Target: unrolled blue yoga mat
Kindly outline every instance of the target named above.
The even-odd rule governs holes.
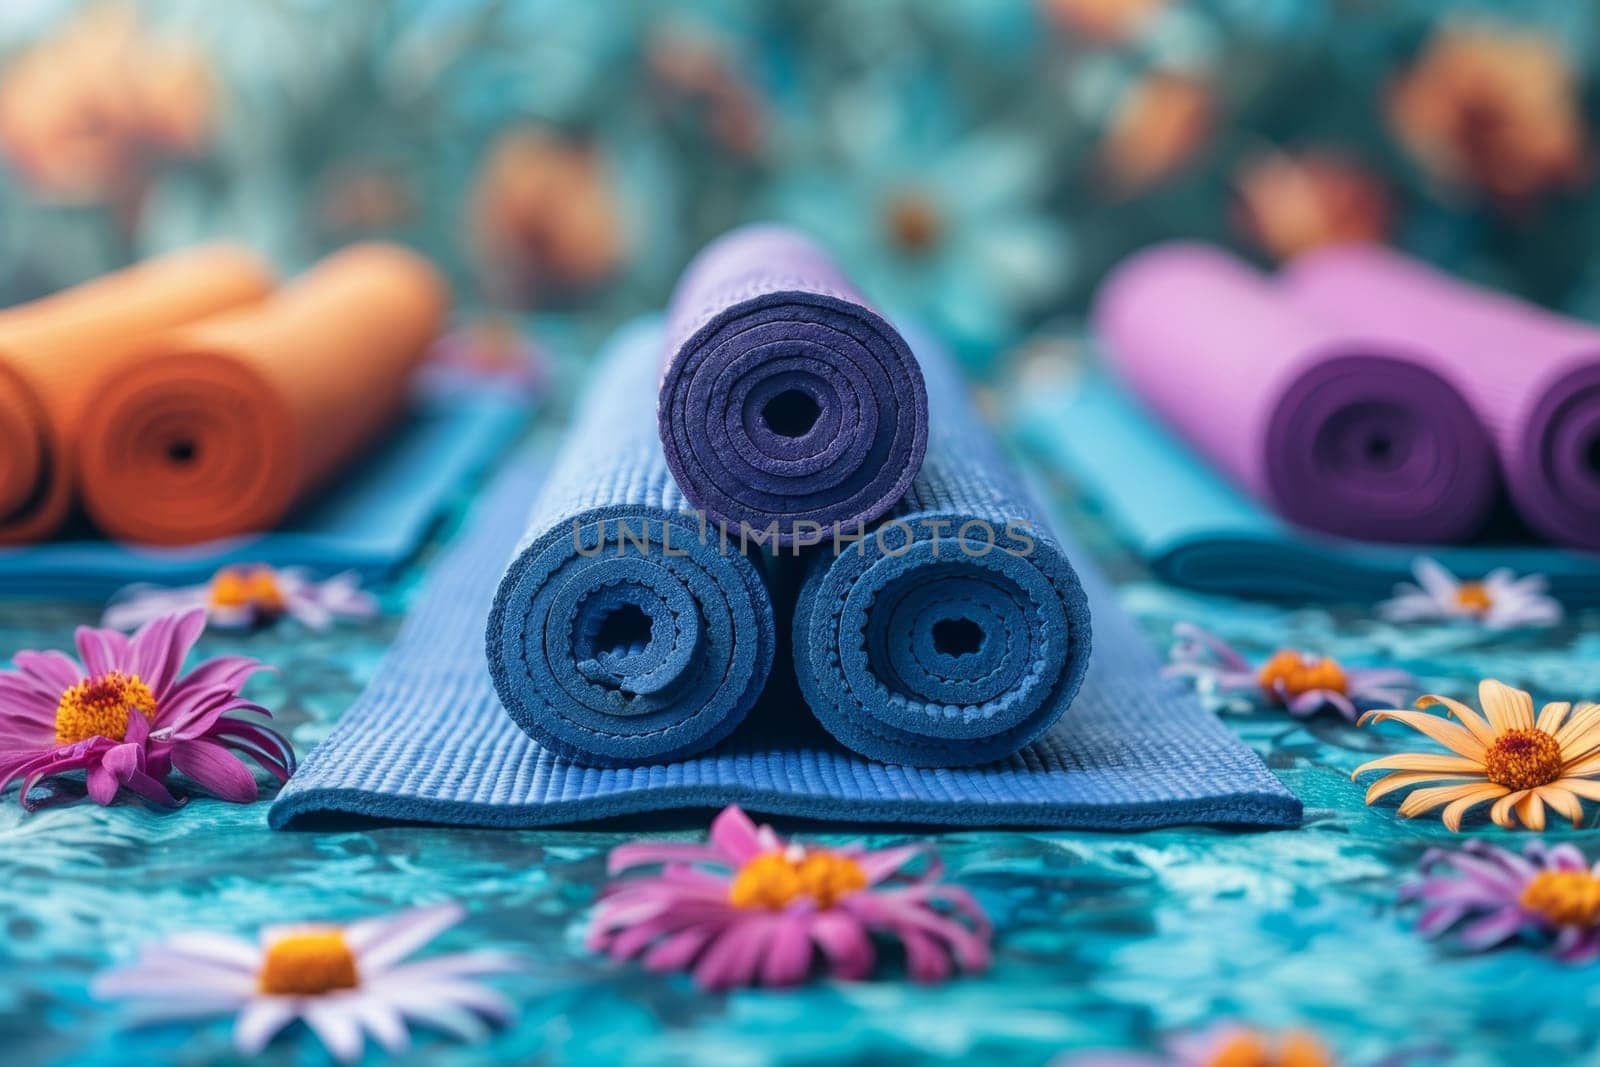
[[[362,459],[288,519],[284,526],[267,534],[179,548],[139,548],[89,536],[0,551],[0,595],[100,599],[135,581],[177,585],[203,583],[223,564],[258,561],[275,566],[305,566],[323,572],[353,570],[369,578],[392,571],[414,553],[453,498],[498,457],[528,420],[528,402],[497,385],[451,380],[420,389],[409,413]]]
[[[1048,523],[1032,504],[989,430],[980,421],[953,362],[931,338],[910,330],[907,337],[923,369],[928,395],[930,437],[924,465],[895,509],[858,540],[829,543],[810,557],[794,616],[794,662],[799,683],[810,707],[828,731],[853,750],[876,760],[922,766],[976,765],[1009,756],[1049,729],[1071,707],[1089,663],[1092,643],[1090,610],[1076,573]]]
[[[441,555],[400,635],[368,688],[280,794],[269,815],[274,828],[305,827],[328,815],[503,827],[555,825],[658,810],[740,804],[758,812],[799,817],[959,826],[1021,825],[1121,829],[1192,823],[1286,826],[1298,823],[1301,805],[1232,734],[1177,683],[1160,678],[1158,661],[1101,576],[1080,563],[1079,575],[1096,617],[1096,651],[1070,714],[1016,755],[979,767],[933,769],[873,762],[843,747],[818,726],[802,702],[781,655],[763,698],[731,736],[708,752],[681,760],[626,767],[600,767],[559,756],[520,730],[501,704],[484,661],[483,627],[507,558],[528,531],[528,503],[536,493],[543,463],[531,452],[510,464],[479,503],[459,539]]]
[[[662,332],[659,321],[645,318],[622,329],[605,348],[494,599],[486,634],[488,664],[501,699],[519,725],[553,753],[601,764],[656,762],[684,757],[715,745],[733,731],[759,697],[771,669],[777,640],[775,619],[758,548],[750,558],[692,512],[670,475],[653,420]]]
[[[1083,379],[1022,397],[1013,426],[1019,443],[1044,466],[1066,479],[1153,571],[1167,582],[1205,592],[1282,599],[1369,602],[1391,596],[1397,582],[1412,580],[1411,565],[1420,554],[1431,557],[1462,578],[1476,578],[1499,566],[1548,576],[1552,593],[1569,606],[1600,604],[1600,557],[1524,541],[1444,546],[1377,545],[1322,536],[1293,527],[1241,493],[1161,425],[1108,376],[1091,372]]]

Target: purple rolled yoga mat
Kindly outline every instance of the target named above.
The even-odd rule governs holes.
[[[1529,526],[1553,540],[1589,549],[1600,549],[1600,330],[1503,294],[1462,282],[1401,254],[1375,246],[1345,246],[1315,251],[1292,262],[1280,275],[1281,290],[1304,306],[1396,343],[1426,344],[1448,361],[1467,400],[1489,432],[1497,450],[1510,496]]]
[[[1200,244],[1174,243],[1150,248],[1119,264],[1097,292],[1092,320],[1113,367],[1151,409],[1229,478],[1297,525],[1357,539],[1424,543],[1467,540],[1483,527],[1499,495],[1497,469],[1487,435],[1458,391],[1440,370],[1437,356],[1413,344],[1378,339],[1337,325],[1286,300],[1265,275],[1225,251]]]
[[[836,524],[848,532],[883,515],[903,494],[922,464],[927,445],[927,396],[920,368],[900,334],[849,282],[825,252],[800,233],[779,226],[757,225],[736,230],[711,243],[692,261],[676,287],[668,311],[665,366],[658,401],[659,430],[669,468],[685,497],[715,522],[762,532],[775,524],[780,544],[814,541]]]

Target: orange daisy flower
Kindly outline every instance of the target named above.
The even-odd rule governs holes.
[[[1369,761],[1353,771],[1352,778],[1373,770],[1393,771],[1371,785],[1365,797],[1368,804],[1398,789],[1414,787],[1397,810],[1407,818],[1443,807],[1442,821],[1451,831],[1459,831],[1463,815],[1476,806],[1493,801],[1490,818],[1504,828],[1544,829],[1546,806],[1580,826],[1583,816],[1582,801],[1600,799],[1600,703],[1548,702],[1536,716],[1530,694],[1491,679],[1480,683],[1481,715],[1459,701],[1428,694],[1415,702],[1419,710],[1442,704],[1447,715],[1397,709],[1368,711],[1358,723],[1398,721],[1448,747],[1453,754],[1407,753]]]

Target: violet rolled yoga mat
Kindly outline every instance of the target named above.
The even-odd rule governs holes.
[[[1280,274],[1281,291],[1316,313],[1338,316],[1353,327],[1398,344],[1427,345],[1449,363],[1467,400],[1488,430],[1498,452],[1509,494],[1528,526],[1552,540],[1592,550],[1600,548],[1600,329],[1544,310],[1526,302],[1454,279],[1400,253],[1374,246],[1348,246],[1315,251],[1294,261]]]
[[[1172,243],[1142,251],[1116,268],[1096,295],[1092,321],[1114,369],[1148,408],[1233,482],[1297,525],[1355,539],[1425,544],[1463,542],[1482,530],[1500,495],[1492,444],[1437,354],[1419,344],[1348,328],[1286,300],[1267,277],[1226,251],[1198,244]]]
[[[863,298],[824,251],[800,233],[779,226],[755,225],[734,231],[709,244],[686,269],[671,299],[666,330],[665,362],[658,400],[658,424],[667,462],[685,497],[717,524],[763,531],[775,524],[778,542],[787,546],[838,526],[852,529],[885,513],[902,495],[921,466],[927,444],[927,397],[918,363],[898,331]]]

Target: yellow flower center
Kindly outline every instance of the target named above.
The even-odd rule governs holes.
[[[1258,671],[1258,680],[1263,689],[1275,696],[1282,690],[1285,695],[1292,698],[1314,690],[1324,690],[1344,694],[1348,683],[1345,672],[1338,662],[1330,658],[1310,655],[1293,650],[1277,651]]]
[[[156,714],[156,700],[148,685],[137,676],[112,671],[100,676],[82,681],[65,691],[59,700],[55,718],[56,741],[58,745],[70,745],[96,737],[103,737],[120,742],[126,735],[129,710],[136,710],[153,722]]]
[[[1586,871],[1557,871],[1547,870],[1539,873],[1528,883],[1519,900],[1523,907],[1545,918],[1555,925],[1591,928],[1600,923],[1600,880]]]
[[[1552,735],[1539,729],[1511,729],[1500,734],[1485,753],[1485,777],[1491,782],[1513,790],[1529,789],[1555,782],[1561,776],[1563,761],[1560,746]]]
[[[251,607],[268,614],[282,613],[286,607],[286,599],[273,571],[266,567],[226,567],[219,571],[211,580],[208,597],[211,606],[217,608],[238,608]]]
[[[1248,1032],[1229,1038],[1205,1063],[1207,1067],[1333,1067],[1333,1061],[1324,1047],[1314,1036],[1304,1032],[1292,1031],[1275,1038],[1269,1035]]]
[[[356,960],[342,934],[337,930],[294,934],[278,939],[267,948],[258,978],[259,991],[269,994],[313,996],[357,987],[359,983]]]
[[[1460,584],[1454,597],[1458,606],[1469,611],[1480,614],[1485,613],[1493,607],[1493,600],[1484,583],[1475,581],[1468,581]]]
[[[845,896],[865,888],[869,882],[866,875],[855,859],[829,852],[820,850],[805,852],[765,853],[749,861],[738,871],[729,893],[730,902],[740,908],[782,909],[798,898],[809,897],[821,908],[829,908]]]

